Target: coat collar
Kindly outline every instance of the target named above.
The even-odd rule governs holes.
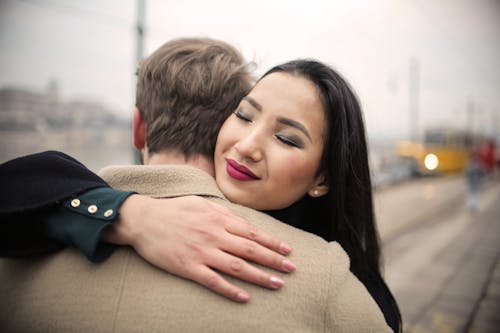
[[[121,190],[134,191],[141,194],[157,198],[171,197],[191,195],[196,195],[214,197],[226,199],[220,190],[219,190],[213,177],[200,169],[184,165],[133,165],[129,166],[107,166],[98,173],[111,187]]]

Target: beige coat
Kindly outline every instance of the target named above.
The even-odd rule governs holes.
[[[298,266],[297,272],[279,275],[287,282],[281,290],[272,291],[231,279],[235,283],[249,291],[252,297],[249,303],[241,304],[230,301],[193,282],[173,276],[151,266],[128,248],[120,248],[103,264],[93,264],[71,248],[50,256],[29,260],[15,260],[1,259],[0,264],[0,325],[2,332],[236,332],[390,332],[378,307],[362,284],[349,272],[349,258],[338,243],[328,243],[313,235],[293,228],[259,212],[226,202],[212,178],[201,170],[184,166],[129,166],[105,168],[101,175],[114,188],[132,190],[155,197],[169,197],[193,194],[205,196],[230,208],[260,228],[279,237],[294,247],[291,258]]]

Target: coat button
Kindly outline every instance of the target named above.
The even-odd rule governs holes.
[[[71,202],[71,206],[75,208],[79,207],[80,205],[80,200],[78,199],[73,199]]]
[[[92,214],[96,213],[98,209],[96,205],[91,205],[88,207],[88,211],[91,215]]]
[[[111,209],[109,209],[105,211],[104,215],[105,217],[109,217],[113,214],[113,210]]]

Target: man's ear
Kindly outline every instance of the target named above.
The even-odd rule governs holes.
[[[308,195],[314,198],[320,197],[328,193],[329,189],[329,187],[326,182],[325,179],[326,179],[324,175],[323,174],[319,176],[318,176],[313,185],[308,192]]]
[[[133,139],[134,145],[136,149],[141,150],[145,147],[146,141],[146,132],[147,126],[144,118],[142,114],[139,109],[136,107],[134,108],[133,121]]]

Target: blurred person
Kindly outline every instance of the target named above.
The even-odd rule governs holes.
[[[489,140],[485,140],[481,143],[477,149],[477,157],[480,161],[486,174],[492,173],[495,169],[496,163],[496,156],[495,158],[496,150],[494,140],[490,139]]]
[[[281,223],[255,211],[227,202],[210,175],[213,170],[211,155],[191,151],[186,144],[196,144],[196,140],[185,141],[176,149],[164,147],[154,152],[150,151],[149,128],[172,118],[161,114],[149,121],[145,111],[134,111],[134,144],[142,150],[146,166],[110,167],[101,174],[115,187],[161,197],[198,194],[206,196],[233,209],[263,229],[279,233],[295,245],[294,259],[309,269],[289,277],[294,282],[279,292],[280,297],[270,297],[260,289],[249,286],[262,302],[251,302],[241,309],[186,281],[162,274],[144,263],[128,249],[121,248],[101,270],[91,269],[68,249],[37,265],[21,265],[14,261],[2,266],[11,272],[43,271],[29,290],[38,296],[35,302],[19,306],[33,313],[21,325],[40,324],[49,319],[51,326],[65,330],[76,329],[70,317],[58,321],[46,313],[40,293],[48,295],[56,277],[58,286],[64,286],[65,297],[52,305],[51,312],[75,314],[70,309],[80,308],[79,319],[102,313],[93,320],[83,322],[94,330],[106,323],[121,331],[145,328],[195,331],[311,331],[380,332],[389,330],[381,313],[367,291],[349,270],[349,258],[336,242],[330,243]],[[242,103],[252,101],[262,114],[272,111],[266,116],[251,115],[240,108],[227,121],[226,126],[256,126],[243,131],[242,144],[231,145],[228,132],[222,130],[219,139],[240,152],[246,163],[262,161],[268,166],[274,166],[258,176],[235,160],[226,160],[226,170],[230,177],[241,182],[262,181],[262,199],[256,201],[246,200],[245,204],[256,204],[262,209],[285,208],[308,194],[315,199],[327,196],[330,184],[336,184],[330,157],[340,139],[340,145],[350,144],[338,137],[355,132],[353,143],[360,134],[364,145],[364,132],[359,106],[344,81],[327,67],[315,62],[299,61],[275,68],[262,79]],[[288,175],[298,177],[298,189],[282,188],[286,185],[275,171],[280,167],[263,151],[279,153],[297,164],[286,171]],[[107,297],[101,297],[97,307],[82,307],[70,300],[76,296],[81,302],[83,290],[90,302],[103,293],[96,285],[109,283],[113,276],[121,276],[115,289],[106,287]],[[196,112],[183,113],[176,109],[172,117],[179,115],[186,135],[196,123],[207,124]],[[362,157],[366,154],[365,146],[354,149],[352,161],[345,160],[345,151],[339,154],[341,168],[352,167],[351,161],[359,162],[364,170]],[[8,288],[17,281],[9,274],[2,278],[4,301],[12,307],[12,296],[20,296]],[[144,242],[137,226],[129,225],[130,229],[124,228],[108,237],[120,239],[139,235],[137,242]],[[352,227],[365,242],[370,241],[370,227],[361,221]],[[279,189],[284,198],[262,206],[262,202]],[[353,253],[369,258],[358,245],[354,240]],[[332,130],[337,126],[347,126],[342,135]],[[242,270],[241,262],[233,261],[234,270]],[[368,258],[362,258],[357,265],[370,264]],[[323,213],[335,220],[333,214],[323,207]],[[369,174],[361,173],[363,181],[369,180]],[[238,202],[240,193],[229,194]],[[145,77],[156,79],[149,69]],[[192,92],[198,90],[191,85],[184,88]],[[267,86],[276,95],[265,93]],[[307,122],[306,109],[313,120]],[[248,187],[242,186],[243,192],[250,194]],[[148,67],[146,60],[138,71]],[[150,65],[155,69],[154,53]],[[323,148],[332,142],[334,147]],[[359,152],[362,161],[355,159]],[[370,249],[374,244],[363,244]],[[128,210],[136,207],[124,205]],[[274,283],[283,284],[275,278]],[[361,206],[362,211],[370,207]]]
[[[477,148],[474,148],[471,153],[471,157],[465,173],[466,177],[467,184],[466,205],[467,208],[471,214],[476,214],[478,210],[480,191],[485,173],[485,168],[483,159],[480,152]]]

